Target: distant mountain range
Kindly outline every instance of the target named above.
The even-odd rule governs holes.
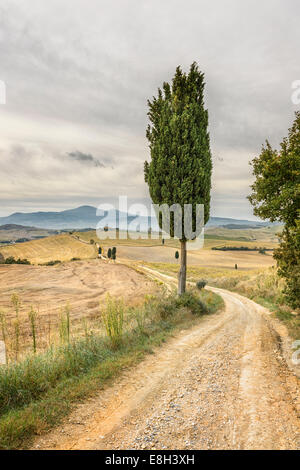
[[[73,209],[56,212],[41,212],[43,211],[29,213],[17,212],[5,217],[0,217],[0,226],[8,224],[14,224],[39,228],[60,230],[67,229],[74,229],[95,228],[99,222],[101,227],[107,225],[112,228],[118,227],[122,229],[127,218],[127,223],[130,224],[135,220],[140,223],[140,231],[147,230],[150,217],[141,217],[137,221],[136,216],[116,211],[109,211],[102,217],[96,215],[97,208],[86,205]],[[272,225],[268,222],[259,222],[240,219],[225,218],[215,217],[211,217],[207,225],[208,226],[222,227],[227,226],[227,228],[260,228],[265,226]],[[152,219],[152,227],[154,230],[158,229],[157,221]]]

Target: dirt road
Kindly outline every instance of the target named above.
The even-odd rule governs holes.
[[[220,293],[224,299],[226,307],[222,313],[203,318],[199,324],[188,331],[182,331],[133,370],[126,372],[113,386],[101,391],[97,397],[78,407],[64,425],[36,442],[35,448],[54,449],[292,449],[299,448],[299,394],[297,390],[297,377],[288,369],[284,355],[287,339],[284,327],[274,325],[264,309],[250,300],[225,290],[211,289]]]

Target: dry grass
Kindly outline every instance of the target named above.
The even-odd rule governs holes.
[[[271,268],[255,273],[257,274],[250,273],[240,276],[223,276],[212,278],[207,278],[208,282],[212,285],[234,291],[259,303],[271,310],[277,318],[281,320],[287,326],[290,336],[295,339],[299,339],[300,335],[300,312],[292,310],[286,303],[284,293],[285,282],[283,278],[279,277],[275,268]]]
[[[237,279],[239,280],[244,277],[248,278],[250,275],[254,275],[264,271],[264,269],[256,267],[257,268],[245,270],[235,269],[234,268],[230,269],[221,266],[213,268],[209,267],[193,265],[187,265],[187,279],[192,282],[198,282],[196,281],[203,278],[206,279],[231,278]],[[179,268],[178,264],[168,263],[153,263],[145,262],[144,265],[157,270],[165,274],[177,275]]]
[[[209,228],[205,229],[205,236],[204,249],[210,249],[215,246],[245,246],[252,248],[259,246],[264,246],[267,248],[274,248],[278,246],[278,240],[275,234],[279,230],[272,227],[270,229],[266,228],[258,229],[243,229]],[[85,241],[89,242],[92,239],[104,247],[113,246],[127,246],[146,247],[153,246],[157,247],[162,246],[162,242],[161,238],[155,240],[146,238],[136,240],[132,238],[128,238],[126,232],[120,231],[116,238],[103,238],[108,236],[112,237],[113,232],[107,232],[101,231],[99,239],[95,230],[85,232],[75,232],[74,235]],[[178,240],[170,239],[165,239],[164,246],[178,248],[180,245]]]
[[[66,319],[66,305],[70,304],[70,320],[71,324],[70,333],[71,337],[84,336],[90,331],[99,332],[103,329],[100,323],[99,305],[105,306],[107,293],[117,298],[123,298],[126,306],[135,306],[143,303],[145,294],[154,294],[158,288],[156,284],[143,275],[123,265],[111,263],[97,259],[63,263],[53,266],[0,265],[0,313],[4,312],[6,321],[8,350],[10,359],[14,358],[16,354],[16,334],[19,333],[19,347],[21,355],[33,348],[33,334],[36,334],[36,351],[42,351],[52,345],[60,342],[60,335],[63,331],[62,320]],[[20,301],[18,316],[18,324],[16,312],[11,300],[13,294],[17,294]],[[31,308],[37,315],[30,316]],[[0,339],[3,337],[0,329]]]
[[[299,339],[300,335],[300,311],[293,311],[286,303],[284,292],[285,283],[283,278],[279,277],[275,267],[255,269],[241,270],[218,268],[211,268],[196,266],[188,266],[187,271],[187,279],[192,282],[196,282],[201,279],[205,280],[209,285],[233,291],[249,298],[269,309],[279,319],[287,326],[290,336],[295,339]],[[143,264],[164,274],[175,276],[178,271],[178,266],[170,263],[145,263]]]
[[[68,234],[62,234],[44,238],[39,240],[35,240],[1,248],[0,251],[5,258],[12,256],[16,258],[26,258],[33,264],[42,264],[54,260],[66,261],[76,257],[76,258],[85,259],[94,258],[96,255],[96,250],[95,246],[83,243],[73,238]]]

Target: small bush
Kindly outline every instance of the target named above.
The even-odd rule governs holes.
[[[176,308],[176,304],[175,306],[174,301],[170,296],[170,298],[160,303],[157,308],[157,311],[160,317],[160,318],[164,320],[173,315]]]
[[[177,307],[184,307],[190,309],[193,314],[196,315],[201,315],[209,313],[209,310],[206,304],[201,300],[193,294],[189,292],[186,292],[178,298],[176,304],[177,302]]]
[[[196,285],[197,289],[201,290],[202,289],[206,286],[207,282],[206,280],[202,279],[198,281],[197,281]]]
[[[51,266],[56,265],[61,263],[61,260],[52,260],[50,261],[49,261],[43,264],[43,265],[47,266]]]
[[[209,310],[206,304],[197,297],[197,296],[190,292],[187,292],[182,295],[178,297],[178,295],[170,296],[165,300],[160,302],[157,307],[158,314],[160,315],[161,319],[165,320],[175,314],[175,312],[182,308],[187,308],[195,315],[201,315],[209,313]]]

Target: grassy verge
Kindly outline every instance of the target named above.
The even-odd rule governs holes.
[[[117,345],[107,337],[90,335],[83,340],[73,342],[67,345],[51,349],[46,353],[29,357],[24,361],[0,369],[0,449],[27,448],[34,435],[45,432],[58,423],[71,411],[75,404],[94,394],[115,377],[125,368],[130,367],[141,361],[146,354],[151,353],[153,348],[161,344],[178,329],[188,328],[197,323],[202,315],[215,312],[223,305],[220,297],[212,293],[203,291],[199,294],[188,293],[180,299],[173,294],[166,299],[148,298],[145,305],[128,313],[125,328]]]
[[[285,324],[291,337],[295,339],[300,339],[300,312],[293,311],[290,307],[286,305],[283,293],[284,285],[284,280],[278,276],[274,267],[252,275],[252,274],[243,275],[240,279],[236,276],[232,277],[223,277],[208,279],[209,284],[215,286],[231,290],[245,296],[269,309],[273,314],[277,318]]]
[[[285,324],[291,337],[295,339],[300,339],[300,312],[294,311],[286,305],[283,293],[284,287],[284,280],[278,276],[275,268],[260,269],[247,271],[219,268],[210,268],[195,266],[188,266],[187,273],[187,277],[189,281],[196,282],[202,278],[206,280],[209,285],[233,291],[245,296],[269,309],[273,314],[277,318]],[[175,275],[179,269],[177,265],[166,263],[144,263],[144,264],[165,274]]]

